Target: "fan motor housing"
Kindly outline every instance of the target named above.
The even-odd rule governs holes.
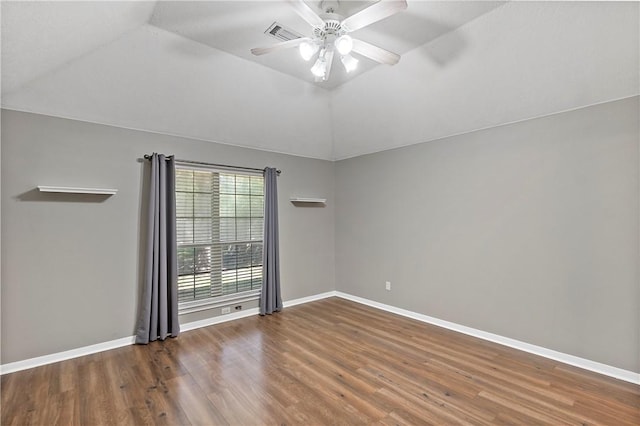
[[[333,13],[326,13],[321,15],[321,17],[324,21],[324,26],[314,28],[314,36],[321,39],[326,39],[328,35],[336,38],[346,33],[346,30],[342,27],[341,22],[343,19],[343,17],[337,14]]]

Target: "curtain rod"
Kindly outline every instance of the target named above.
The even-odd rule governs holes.
[[[173,158],[177,162],[189,164],[209,166],[220,167],[234,169],[246,170],[255,171],[264,171],[264,169],[245,167],[239,166],[235,166],[220,164],[210,163],[195,161],[177,159]],[[152,158],[152,156],[147,154],[143,158],[148,160]],[[276,172],[279,176],[281,174],[281,170],[276,170]],[[175,156],[171,155],[165,158],[171,158]]]

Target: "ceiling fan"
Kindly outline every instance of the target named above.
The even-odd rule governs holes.
[[[346,71],[351,72],[357,68],[358,60],[351,53],[356,53],[379,63],[393,65],[399,61],[400,55],[386,50],[361,40],[353,38],[348,34],[393,15],[407,8],[406,0],[381,0],[366,8],[346,18],[335,12],[338,1],[327,2],[322,0],[321,6],[325,13],[319,15],[302,0],[286,0],[301,17],[313,27],[313,37],[302,37],[278,43],[267,47],[254,48],[250,51],[255,55],[262,55],[286,48],[299,47],[300,54],[304,60],[308,61],[318,53],[317,59],[310,69],[317,81],[326,81],[329,77],[334,56],[336,52],[340,57]]]

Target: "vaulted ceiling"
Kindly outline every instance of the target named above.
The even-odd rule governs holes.
[[[2,107],[323,159],[340,159],[427,141],[639,94],[639,4],[635,2],[536,2],[408,1],[408,10],[359,31],[353,35],[403,55],[396,66],[380,65],[361,57],[358,72],[347,74],[335,63],[330,82],[315,84],[308,67],[293,48],[258,57],[250,54],[250,48],[278,42],[263,33],[274,21],[304,35],[309,35],[308,25],[283,1],[35,2],[2,1]],[[346,17],[372,2],[341,2],[339,11]],[[320,1],[307,1],[319,11]]]
[[[151,24],[247,60],[253,61],[327,89],[331,89],[380,64],[361,56],[357,56],[360,62],[356,70],[348,74],[340,64],[334,64],[329,81],[316,83],[310,71],[311,63],[305,62],[295,49],[282,50],[263,56],[255,56],[250,53],[250,48],[273,45],[279,41],[264,33],[274,22],[303,36],[313,36],[312,27],[300,17],[288,3],[271,1],[199,2],[164,1],[158,3],[150,20]],[[404,54],[442,35],[499,6],[505,2],[490,1],[472,2],[457,1],[435,2],[417,1],[405,10],[352,33],[355,37],[399,54]],[[317,14],[322,14],[325,7],[330,7],[345,18],[372,5],[375,1],[327,1],[311,1],[307,2]]]

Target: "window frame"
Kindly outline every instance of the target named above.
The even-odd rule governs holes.
[[[178,305],[178,314],[181,315],[227,306],[231,304],[248,302],[260,299],[261,289],[253,289],[245,291],[224,295],[210,297],[205,299],[201,299],[179,302]],[[176,177],[178,169],[214,173],[264,177],[263,173],[259,171],[252,171],[240,168],[228,167],[197,165],[175,161]],[[264,250],[264,237],[259,240],[255,240],[256,243],[262,244]],[[264,228],[264,204],[263,202],[263,230]],[[174,185],[174,193],[177,193],[177,185]],[[264,179],[263,181],[263,198],[264,196]],[[264,265],[262,265],[262,271],[264,275]],[[176,243],[176,249],[181,247]],[[201,244],[205,247],[209,244]]]

